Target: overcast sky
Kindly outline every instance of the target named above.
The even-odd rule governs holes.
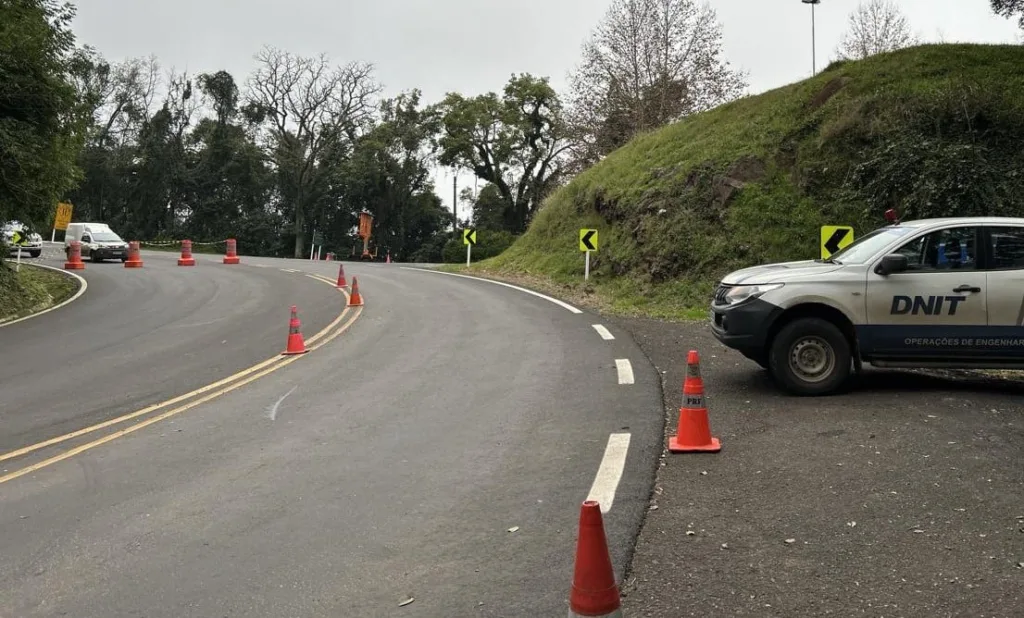
[[[577,60],[581,43],[603,15],[612,0],[178,0],[169,3],[144,0],[74,0],[79,9],[74,28],[80,42],[93,45],[109,60],[156,54],[163,66],[193,73],[226,69],[241,83],[254,66],[252,54],[266,43],[306,56],[325,52],[339,63],[355,60],[372,62],[389,95],[417,86],[430,103],[452,90],[469,95],[501,89],[513,71],[549,76],[559,90]],[[798,0],[712,0],[724,30],[725,55],[736,66],[748,72],[751,94],[777,87],[811,76],[811,10]],[[917,34],[926,41],[1018,42],[1017,22],[992,15],[989,0],[898,0]],[[824,0],[816,9],[818,69],[829,62],[857,0]],[[451,177],[440,171],[438,192],[450,209]],[[467,171],[460,174],[459,187],[472,182]]]

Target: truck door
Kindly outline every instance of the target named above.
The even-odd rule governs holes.
[[[874,273],[874,263],[867,273],[867,326],[860,329],[862,351],[865,355],[889,359],[910,358],[943,360],[977,350],[977,341],[986,336],[988,319],[986,273],[978,268],[978,248],[982,237],[981,228],[976,226],[955,225],[918,236],[908,241],[893,252],[908,257],[909,267],[907,271],[884,276]]]
[[[987,285],[987,299],[989,314],[989,328],[983,341],[989,360],[1018,359],[1024,355],[1024,226],[1001,225],[986,227],[989,249],[986,267]]]

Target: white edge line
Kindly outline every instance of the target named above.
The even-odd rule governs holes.
[[[604,340],[614,340],[615,338],[606,327],[600,324],[591,325]]]
[[[80,285],[78,292],[68,299],[59,304],[42,311],[10,321],[0,323],[0,327],[8,326],[33,318],[40,316],[60,308],[76,300],[85,293],[88,284],[84,278],[72,272],[63,269],[41,264],[28,264],[26,265],[52,270],[73,277],[79,281]]]
[[[600,465],[587,498],[598,502],[602,513],[609,512],[614,502],[616,492],[623,473],[631,437],[631,433],[614,433],[609,435],[608,442]]]
[[[562,301],[531,290],[507,283],[489,279],[423,268],[405,267],[400,267],[400,269],[423,272],[430,272],[445,275],[464,278],[491,283],[520,291],[548,301],[560,306],[575,314],[582,314],[583,311],[569,304]]]
[[[616,359],[615,362],[618,375],[618,381],[620,385],[625,384],[634,384],[634,377],[632,367],[630,361],[627,359]]]

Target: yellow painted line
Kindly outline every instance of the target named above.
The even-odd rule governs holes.
[[[0,462],[22,456],[40,449],[88,434],[156,411],[210,391],[248,375],[272,364],[283,360],[285,357],[277,355],[222,379],[218,381],[165,401],[155,404],[134,412],[81,429],[0,455]],[[348,293],[341,289],[346,299],[346,306],[336,319],[305,342],[312,343],[326,335],[340,323],[348,312]],[[337,282],[329,282],[333,285]]]
[[[306,355],[297,355],[286,358],[282,361],[252,376],[206,396],[148,419],[130,427],[123,429],[40,462],[0,477],[0,484],[7,482],[70,458],[81,453],[92,449],[193,408],[237,389],[296,361]],[[358,307],[350,319],[327,339],[314,349],[321,347],[348,329],[361,314],[362,307]]]

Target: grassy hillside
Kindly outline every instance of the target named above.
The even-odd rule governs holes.
[[[79,285],[77,280],[60,272],[37,267],[23,262],[19,273],[14,271],[14,263],[9,261],[0,261],[0,323],[25,316],[62,302],[77,292]]]
[[[728,104],[635,139],[552,195],[537,215],[529,231],[504,253],[473,268],[502,276],[523,276],[552,285],[571,296],[586,294],[609,310],[669,317],[704,315],[713,285],[721,275],[733,269],[762,262],[818,257],[819,227],[824,224],[849,224],[862,234],[883,224],[883,211],[895,205],[906,219],[941,215],[1020,214],[1024,207],[1024,46],[927,45],[850,63],[836,63],[811,79]],[[583,257],[576,244],[580,227],[600,228],[600,251],[592,256],[592,286],[582,287]]]

